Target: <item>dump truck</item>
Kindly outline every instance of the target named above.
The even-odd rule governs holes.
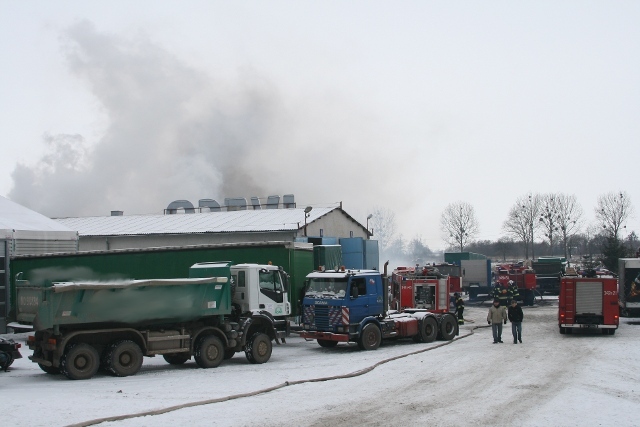
[[[572,333],[574,329],[586,329],[601,330],[603,334],[614,335],[619,323],[618,286],[616,278],[586,278],[566,277],[561,280],[560,286],[558,318],[559,331],[561,334]]]
[[[247,299],[255,295],[247,290],[261,287],[255,277],[244,282],[232,280],[231,262],[196,263],[190,267],[188,278],[103,281],[99,282],[86,281],[62,282],[44,281],[36,285],[26,280],[16,279],[17,305],[17,318],[20,323],[33,325],[36,334],[28,336],[27,344],[33,353],[29,358],[48,374],[62,373],[70,379],[79,380],[91,378],[101,369],[115,376],[123,377],[138,373],[144,356],[153,357],[160,354],[169,364],[183,364],[193,357],[200,368],[213,368],[242,350],[249,362],[258,364],[268,362],[272,352],[272,340],[279,344],[284,340],[284,332],[276,330],[274,317],[266,310],[245,311],[232,303],[232,294],[246,292]]]
[[[362,350],[376,350],[383,340],[394,338],[411,338],[417,342],[431,342],[437,339],[451,340],[458,332],[457,319],[452,313],[437,313],[424,309],[405,309],[404,311],[388,310],[389,296],[385,266],[384,275],[375,270],[321,270],[310,273],[307,277],[306,291],[303,303],[303,329],[300,336],[309,340],[316,340],[321,347],[335,347],[339,342],[356,343]],[[448,307],[448,300],[444,298],[443,304]]]

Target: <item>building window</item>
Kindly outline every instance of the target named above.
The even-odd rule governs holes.
[[[323,237],[323,229],[321,229],[319,230],[320,236],[321,237]]]
[[[353,231],[350,231],[350,237],[353,238]]]

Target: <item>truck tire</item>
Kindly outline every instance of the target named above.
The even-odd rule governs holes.
[[[43,371],[46,373],[51,375],[60,374],[60,368],[58,367],[50,366],[46,366],[42,364],[38,363],[38,365],[42,371]]]
[[[616,329],[608,329],[608,334],[610,335],[614,335],[616,331]]]
[[[440,325],[440,330],[439,336],[444,340],[448,341],[452,340],[455,336],[457,331],[457,319],[451,314],[444,314],[441,320]]]
[[[122,340],[112,344],[106,349],[104,363],[105,369],[114,376],[123,377],[134,375],[140,370],[143,360],[143,355],[139,346],[134,342],[130,340]]]
[[[469,298],[470,300],[474,300],[477,299],[478,295],[478,290],[474,288],[470,288],[469,291]]]
[[[82,380],[89,379],[96,374],[100,366],[100,360],[98,352],[93,346],[85,343],[78,344],[70,344],[60,360],[60,371],[68,378],[74,380]]]
[[[179,353],[167,354],[163,355],[164,360],[168,363],[174,365],[181,365],[187,362],[191,357],[189,353],[183,352],[185,353]]]
[[[381,333],[379,327],[374,323],[368,323],[362,330],[357,342],[360,349],[365,350],[376,350],[380,346],[381,342]]]
[[[264,333],[257,332],[252,335],[245,348],[245,354],[250,363],[258,364],[266,363],[270,358],[272,351],[272,343],[270,338]]]
[[[319,339],[317,341],[320,346],[326,348],[331,348],[337,346],[338,342],[339,341],[335,341]]]
[[[419,324],[419,330],[418,334],[413,337],[415,342],[428,343],[435,341],[437,337],[438,333],[438,325],[436,320],[433,316],[429,316],[424,318]]]
[[[207,335],[199,340],[195,350],[194,358],[198,366],[202,368],[214,368],[220,365],[224,357],[224,346],[221,340],[217,337],[213,335]]]
[[[566,328],[561,326],[559,328],[559,333],[562,334],[566,334]]]

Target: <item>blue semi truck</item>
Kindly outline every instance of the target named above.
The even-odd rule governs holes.
[[[357,343],[362,350],[376,350],[384,339],[406,337],[418,342],[431,342],[438,338],[451,341],[458,332],[457,318],[451,313],[436,313],[423,309],[409,309],[401,312],[388,310],[388,287],[386,271],[382,274],[374,270],[353,270],[341,269],[337,270],[315,271],[307,276],[302,311],[303,317],[301,337],[311,340],[315,339],[321,347],[333,347],[340,343]]]

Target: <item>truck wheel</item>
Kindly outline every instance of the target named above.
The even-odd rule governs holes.
[[[360,336],[358,340],[358,345],[360,349],[365,350],[376,350],[380,346],[381,342],[381,334],[380,330],[377,325],[373,323],[369,323],[363,328]]]
[[[236,352],[235,349],[225,349],[224,352],[224,360],[227,360],[232,359]]]
[[[559,333],[562,334],[566,334],[566,328],[561,326],[559,328]]]
[[[476,299],[478,295],[478,290],[476,289],[469,289],[469,299],[472,300]]]
[[[190,353],[181,353],[167,354],[163,355],[164,360],[168,363],[174,365],[181,365],[187,362],[192,357],[188,354]]]
[[[209,335],[200,339],[195,351],[194,358],[199,367],[204,368],[214,368],[220,365],[224,356],[224,347],[220,339],[213,335]]]
[[[270,358],[272,351],[272,343],[270,339],[266,334],[257,332],[250,339],[245,348],[245,353],[246,357],[251,363],[258,364],[266,363]]]
[[[451,340],[455,337],[457,329],[457,319],[453,315],[449,314],[444,314],[440,324],[440,335],[442,339],[447,341]]]
[[[45,373],[53,375],[61,373],[60,372],[60,368],[52,366],[46,366],[42,364],[38,363],[38,365],[42,371],[46,372]]]
[[[437,322],[435,318],[431,316],[425,317],[419,325],[419,330],[418,334],[414,337],[414,341],[424,343],[429,343],[435,341],[437,337],[438,333],[438,326]]]
[[[616,329],[608,329],[608,334],[610,335],[614,335],[616,331]]]
[[[321,347],[330,348],[334,347],[338,345],[338,341],[334,341],[328,340],[318,339],[317,341],[318,343]]]
[[[98,351],[91,345],[84,343],[74,344],[69,346],[63,355],[60,360],[60,371],[68,378],[74,380],[82,380],[91,378],[97,373],[100,363]]]
[[[113,343],[106,351],[105,362],[106,370],[116,377],[124,377],[134,375],[139,371],[143,361],[143,355],[139,346],[131,340],[124,340]]]

